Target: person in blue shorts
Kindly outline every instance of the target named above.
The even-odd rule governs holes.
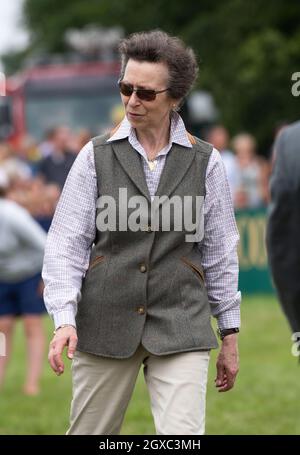
[[[6,369],[10,357],[13,331],[17,317],[23,317],[26,338],[27,352],[27,372],[23,391],[29,395],[35,395],[39,393],[39,381],[41,373],[44,355],[45,339],[42,317],[46,311],[42,295],[41,273],[46,237],[46,233],[24,208],[16,203],[5,198],[9,182],[4,172],[0,170],[0,333],[4,334],[5,346],[5,355],[0,357],[0,388],[3,383]]]

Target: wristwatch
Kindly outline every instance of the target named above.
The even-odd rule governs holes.
[[[235,327],[237,328],[220,329],[217,330],[217,332],[219,336],[220,339],[222,340],[228,335],[232,334],[237,333],[239,332],[239,328]]]

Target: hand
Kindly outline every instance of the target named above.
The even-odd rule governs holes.
[[[65,347],[68,346],[68,350],[67,355],[69,359],[72,359],[77,345],[77,333],[75,327],[70,325],[58,329],[50,344],[48,358],[48,360],[54,372],[59,376],[64,372],[64,364],[62,358],[62,354]]]
[[[217,376],[215,380],[215,384],[219,392],[225,392],[233,388],[236,377],[239,370],[239,359],[237,339],[238,335],[236,334],[230,334],[223,339],[221,349],[217,359]]]

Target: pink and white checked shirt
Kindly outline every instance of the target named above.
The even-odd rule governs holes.
[[[75,318],[78,303],[81,297],[81,285],[83,276],[88,267],[90,255],[96,231],[96,222],[97,180],[94,161],[92,141],[90,141],[80,151],[69,173],[57,206],[47,238],[42,275],[45,284],[44,295],[45,304],[49,313],[52,317],[56,328],[63,324],[72,324],[76,327]],[[214,148],[210,157],[206,173],[206,195],[204,203],[204,220],[205,232],[204,237],[198,245],[206,280],[206,284],[212,315],[217,318],[219,328],[240,327],[240,309],[241,295],[238,289],[238,266],[237,247],[239,236],[235,220],[230,190],[224,166],[219,152]],[[149,167],[146,153],[136,136],[135,131],[125,117],[114,135],[108,140],[109,142],[127,137],[132,146],[143,158],[143,166],[149,191],[152,198],[155,194],[167,155],[173,143],[192,148],[180,115],[174,112],[171,119],[170,138],[169,144],[156,156],[156,167],[152,172]]]

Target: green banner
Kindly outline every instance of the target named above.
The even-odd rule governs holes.
[[[240,271],[239,276],[239,288],[242,293],[275,293],[268,265],[267,255],[265,243],[265,239],[267,211],[265,207],[261,209],[256,209],[238,210],[235,212],[237,224],[240,235],[240,239],[238,251]]]

